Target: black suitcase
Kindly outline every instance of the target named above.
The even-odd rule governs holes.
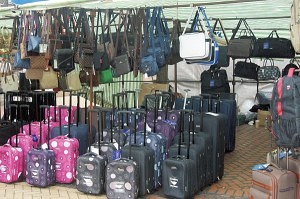
[[[184,199],[187,198],[193,198],[194,194],[196,194],[197,186],[197,175],[195,175],[195,171],[197,171],[197,166],[195,160],[189,159],[190,145],[190,140],[188,140],[187,151],[185,155],[181,155],[181,135],[178,140],[179,140],[177,151],[178,153],[174,156],[170,157],[163,162],[163,178],[162,182],[163,192],[167,197]]]
[[[204,156],[205,161],[206,159],[206,164],[204,174],[204,186],[208,186],[212,184],[214,182],[213,177],[213,150],[212,152],[213,146],[213,138],[211,134],[207,132],[202,132],[203,113],[197,112],[193,112],[193,122],[191,131],[188,131],[188,126],[186,126],[184,130],[185,130],[181,136],[183,136],[182,140],[188,140],[189,136],[189,132],[193,132],[191,136],[192,136],[192,142],[193,140],[195,145],[201,145],[205,147]],[[178,143],[179,139],[179,135],[176,135],[174,139],[174,143]],[[186,119],[186,114],[184,120],[188,122],[188,119]]]
[[[235,147],[236,133],[236,126],[237,110],[237,106],[236,101],[233,97],[227,96],[221,96],[219,94],[208,96],[208,98],[212,98],[210,103],[216,103],[214,102],[219,101],[218,106],[213,106],[212,110],[210,111],[217,113],[224,114],[227,118],[227,127],[225,130],[225,152],[230,152],[234,151]],[[203,111],[208,111],[208,104],[210,104],[206,101],[210,99],[204,99],[203,106]],[[235,94],[230,94],[233,95]]]
[[[136,144],[136,139],[134,144],[130,143],[129,141],[130,144],[123,147],[122,152],[122,157],[130,157],[135,161],[137,162],[139,169],[140,184],[139,191],[139,195],[142,196],[151,192],[154,191],[155,186],[154,181],[154,172],[155,156],[155,152],[151,148],[146,146],[146,132],[144,132],[144,142],[143,146]],[[142,110],[134,110],[130,111],[119,111],[118,113],[119,117],[122,114],[134,115],[134,121],[133,130],[134,135],[135,137],[136,129],[136,125],[134,124],[137,124],[136,117],[138,117],[138,114],[146,114],[146,112]],[[129,139],[131,142],[131,136],[130,138],[131,134],[129,135]],[[121,125],[119,125],[120,127],[121,129]]]
[[[179,149],[178,143],[182,143],[181,144],[180,149],[180,153],[181,155],[185,155],[187,154],[188,146],[189,144],[189,158],[195,161],[196,163],[197,182],[197,188],[196,192],[203,189],[206,185],[206,165],[207,167],[206,161],[207,163],[206,147],[204,144],[202,139],[197,139],[198,143],[195,142],[195,138],[194,131],[192,131],[193,119],[194,121],[192,110],[181,110],[181,114],[182,114],[184,118],[183,119],[187,116],[187,120],[184,120],[184,123],[188,123],[188,128],[186,131],[185,129],[181,130],[180,134],[182,135],[178,135],[176,140],[173,145],[169,148],[168,153],[168,157],[173,157],[177,155],[178,153],[178,147]],[[189,139],[192,143],[187,143]],[[179,137],[181,138],[180,142],[179,141]],[[191,135],[192,139],[190,139]]]
[[[105,171],[107,163],[107,158],[104,156],[98,155],[100,154],[100,150],[96,153],[90,151],[90,146],[89,148],[89,152],[86,153],[78,157],[76,164],[76,186],[77,190],[85,193],[94,194],[99,194],[104,192],[105,175]],[[94,112],[98,114],[96,115],[100,115],[100,111],[96,109],[92,110],[89,110],[90,115]],[[100,140],[98,136],[98,149],[100,149]],[[92,134],[91,129],[91,122],[90,125],[90,135]],[[99,116],[96,117],[99,118]]]

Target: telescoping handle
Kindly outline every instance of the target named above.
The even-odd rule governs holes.
[[[98,90],[100,91],[94,91],[94,97],[93,95],[94,101],[94,106],[97,106],[97,95],[100,94],[100,100],[101,98],[100,105],[101,106],[103,107],[104,105],[104,91]]]
[[[181,136],[184,136],[184,120],[185,114],[188,114],[188,120],[189,124],[188,133],[188,137],[187,152],[187,156],[186,154],[187,159],[189,159],[190,147],[190,143],[191,139],[190,137],[191,127],[193,123],[193,111],[191,110],[180,110],[180,129],[178,145],[178,155],[182,155],[180,154],[181,148]]]
[[[60,105],[59,107],[58,105],[59,119],[60,117],[59,122],[59,132],[61,136],[62,134],[62,110],[65,109],[69,111],[70,114],[69,106],[64,105]],[[68,124],[68,131],[67,136],[70,137],[70,125],[71,127],[70,120],[70,115],[69,113]]]
[[[99,156],[101,154],[100,141],[100,128],[101,116],[101,112],[100,110],[96,108],[97,109],[90,109],[88,110],[90,118],[89,119],[90,123],[89,121],[89,144],[88,151],[91,152],[92,136],[92,121],[93,113],[96,113],[97,115],[97,131],[99,134],[98,139],[97,137],[98,151]]]
[[[48,138],[50,138],[50,105],[40,105],[40,135],[39,144],[38,148],[42,148],[42,124],[46,122],[47,122],[47,132]],[[47,111],[46,117],[43,121],[42,119],[42,116],[44,111]],[[46,139],[48,140],[47,145],[49,149],[50,144],[49,146],[49,139]]]

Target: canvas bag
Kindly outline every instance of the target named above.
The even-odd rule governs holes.
[[[47,69],[43,70],[43,73],[41,78],[39,82],[40,84],[40,88],[43,89],[50,89],[57,88],[58,86],[58,77],[57,72],[54,71],[52,67],[48,67]]]
[[[0,87],[2,90],[2,92],[13,91],[18,90],[19,85],[18,80],[18,76],[12,71],[12,67],[10,62],[6,61],[2,61],[1,64],[1,71],[2,75],[0,81]]]
[[[228,47],[228,51],[227,55],[233,58],[247,58],[251,57],[254,49],[255,41],[256,43],[256,38],[254,34],[248,24],[245,18],[241,18],[238,23],[236,28],[235,28],[232,36],[229,42]],[[236,36],[241,26],[243,23],[246,29],[241,31],[240,32],[239,36],[237,38]]]
[[[143,45],[141,49],[142,51],[142,56],[141,60],[140,71],[150,77],[156,75],[158,72],[159,71],[155,53],[155,46],[153,37],[154,25],[154,18],[151,18],[153,20],[150,20],[150,11],[149,8],[146,8],[146,16],[142,17],[145,18],[143,28],[144,26],[144,34]],[[148,50],[149,48],[153,49],[149,51]],[[150,26],[149,23],[149,19],[150,21]],[[148,44],[148,40],[149,42],[149,47]],[[150,27],[150,31],[148,31],[149,29]],[[149,33],[149,37],[148,39],[148,35]]]
[[[279,68],[276,66],[274,66],[274,60],[270,58],[266,58],[265,60],[264,58],[263,66],[259,68],[258,73],[258,80],[277,80],[281,75]],[[267,63],[269,60],[270,64],[268,65]]]
[[[181,30],[181,25],[180,20],[176,19],[178,20],[173,20],[173,26],[171,38],[171,52],[167,60],[167,62],[170,66],[171,65],[175,64],[183,60],[180,56],[179,51],[179,38]]]

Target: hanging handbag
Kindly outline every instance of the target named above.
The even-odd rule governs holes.
[[[91,32],[87,15],[86,11],[82,8],[80,11],[77,23],[77,28],[79,32],[78,33],[76,39],[77,42],[76,47],[74,58],[75,63],[78,63],[81,68],[85,69],[89,69],[93,68],[93,57],[94,51]],[[84,39],[85,37],[85,41],[84,43]]]
[[[52,67],[48,67],[47,69],[43,70],[42,76],[39,82],[40,84],[40,89],[50,89],[57,88],[58,86],[58,76],[57,72],[54,71]]]
[[[215,23],[213,27],[214,37],[219,46],[218,57],[218,63],[214,65],[216,65],[216,67],[228,67],[229,65],[230,59],[228,55],[228,43],[229,43],[224,27],[222,22],[220,18],[218,18]],[[217,33],[216,30],[217,25],[219,22],[221,31]]]
[[[148,22],[150,18],[150,12],[149,8],[146,8],[146,14],[144,22],[144,36],[142,52],[141,64],[139,68],[140,71],[150,77],[156,75],[158,72],[159,71],[157,61],[157,57],[155,53],[155,46],[153,36],[153,30],[154,22],[152,19],[150,22],[150,28],[149,35],[149,39],[147,38],[148,34]],[[149,45],[148,49],[147,49],[148,43],[148,39],[149,41]],[[152,47],[152,50],[147,50],[150,49],[151,49]]]
[[[273,30],[269,35],[267,38],[258,38],[256,42],[253,54],[253,57],[258,57],[277,58],[293,58],[295,55],[295,51],[290,40],[285,38],[280,38],[276,30]]]
[[[217,42],[215,41],[214,34],[210,25],[209,20],[205,12],[205,11],[204,7],[198,7],[197,13],[195,16],[193,21],[191,31],[195,31],[196,26],[198,23],[199,18],[202,30],[205,34],[206,39],[206,43],[205,44],[207,49],[205,50],[208,52],[208,56],[206,58],[190,59],[185,59],[187,63],[196,63],[204,65],[213,65],[218,63],[219,53],[219,47]]]
[[[101,84],[112,83],[113,81],[113,70],[114,69],[110,68],[99,72],[99,81]]]
[[[186,33],[187,27],[190,23],[193,14],[196,7],[194,7],[189,18],[188,19],[185,25],[182,35],[179,36],[180,48],[180,57],[184,59],[200,59],[207,58],[209,55],[209,51],[210,47],[209,43],[206,42],[206,34],[203,32],[194,32]]]
[[[7,61],[3,61],[1,64],[1,69],[3,70],[2,75],[0,82],[0,87],[3,92],[12,91],[18,90],[19,84],[18,80],[18,76],[12,71],[11,63]]]
[[[39,80],[35,79],[31,80],[26,78],[26,74],[24,73],[19,73],[19,83],[18,90],[23,91],[29,91],[36,90],[40,89],[39,84]]]
[[[227,55],[233,58],[247,58],[251,57],[253,52],[256,40],[256,38],[254,34],[246,21],[247,20],[243,18],[241,19],[240,19],[237,26],[234,30],[233,34],[229,42],[228,47],[228,51]],[[235,37],[240,28],[242,23],[245,25],[246,29],[242,31],[240,31],[240,34],[238,38]]]
[[[171,52],[167,60],[167,62],[170,66],[171,65],[175,64],[183,60],[180,56],[179,51],[179,39],[181,28],[180,20],[177,19],[173,21],[173,26],[171,38]]]
[[[201,93],[207,93],[211,94],[218,93],[230,93],[230,88],[228,80],[228,78],[226,70],[222,69],[220,69],[217,67],[210,67],[210,69],[208,70],[203,71],[201,74]]]
[[[110,67],[110,63],[109,56],[107,52],[107,47],[108,43],[104,42],[104,28],[102,22],[101,12],[102,11],[98,10],[97,20],[96,35],[94,47],[93,61],[94,67],[95,70],[98,71],[104,70],[109,68]],[[99,20],[101,24],[102,36],[102,38],[103,44],[100,44],[100,46],[104,46],[102,47],[104,48],[98,49],[97,41],[98,43],[98,34]],[[110,29],[110,27],[108,27],[108,32]],[[93,27],[92,29],[94,30]],[[108,26],[110,26],[109,24]]]
[[[263,62],[263,66],[259,68],[258,73],[258,80],[262,81],[263,80],[277,80],[281,75],[281,73],[278,67],[276,66],[274,66],[274,60],[270,58],[265,58]],[[268,60],[270,63],[270,65],[267,64]]]
[[[30,22],[30,31],[27,38],[27,51],[30,52],[34,52],[39,53],[39,46],[41,42],[40,27],[40,20],[38,15],[36,11],[31,11]]]
[[[92,70],[84,70],[82,69],[79,73],[79,78],[82,85],[91,86],[90,83],[91,83],[90,81],[90,77],[92,80],[92,87],[96,87],[99,86],[99,74],[97,71],[96,73]]]
[[[245,61],[239,61],[235,64],[234,71],[234,75],[238,77],[250,79],[258,80],[258,71],[260,67],[260,66],[254,63],[252,63],[250,57],[248,63],[246,58]]]
[[[66,74],[66,83],[69,90],[73,90],[74,91],[80,90],[82,87],[79,76],[79,71],[75,69],[75,70],[72,71]]]
[[[119,77],[132,71],[132,67],[129,61],[130,57],[128,41],[126,28],[128,23],[128,13],[125,13],[125,16],[123,20],[124,25],[123,40],[124,41],[126,41],[119,47],[121,47],[121,51],[119,51],[123,54],[117,55],[114,57],[114,61],[112,66],[114,71],[113,73],[114,77]],[[121,31],[121,18],[120,16],[119,21],[117,33],[117,37],[115,49],[115,52],[118,52],[118,49]],[[120,15],[123,15],[123,13],[124,12],[120,11]],[[124,45],[126,46],[124,51],[123,47]]]
[[[43,70],[45,69],[34,69],[28,68],[30,69],[26,69],[25,75],[27,79],[41,79],[43,75]]]
[[[55,49],[55,51],[53,57],[53,69],[56,70],[60,71],[64,71],[67,73],[73,70],[74,70],[75,66],[74,67],[73,53],[73,49]]]

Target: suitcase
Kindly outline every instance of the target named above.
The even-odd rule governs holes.
[[[61,126],[53,128],[51,138],[49,142],[50,149],[54,151],[55,155],[56,163],[56,182],[61,183],[67,183],[65,184],[71,183],[75,180],[76,174],[76,162],[79,155],[79,146],[80,148],[79,140],[75,137],[78,137],[79,132],[75,131],[72,132],[71,124],[67,126]],[[65,108],[69,108],[65,106],[58,106],[59,114],[61,109]],[[83,132],[88,136],[88,130],[87,132]],[[50,111],[50,107],[48,106],[49,109],[48,114]],[[84,139],[87,143],[88,139]],[[74,128],[77,130],[79,128]],[[85,150],[86,152],[87,146]]]
[[[77,160],[76,171],[76,186],[77,190],[86,193],[92,194],[96,194],[96,195],[104,192],[105,172],[105,168],[107,164],[107,158],[103,156],[100,155],[100,150],[97,155],[97,153],[90,152],[90,148],[89,146],[89,151],[83,155],[79,156]],[[93,109],[89,111],[89,114],[91,114],[95,111],[98,115],[100,111],[94,110]],[[100,140],[98,136],[98,150],[100,147]],[[93,124],[90,122],[89,125]],[[92,121],[92,117],[90,121],[91,121]],[[90,134],[91,136],[91,131]]]
[[[252,199],[271,198],[269,199],[286,198],[296,198],[297,179],[296,174],[290,171],[282,169],[278,167],[273,166],[269,166],[268,169],[272,171],[264,170],[258,170],[252,171],[252,184],[250,190],[250,198]]]
[[[212,184],[213,182],[213,169],[212,171],[213,165],[213,150],[212,152],[213,146],[213,138],[211,134],[206,132],[203,132],[202,129],[203,114],[199,112],[193,112],[193,120],[192,129],[189,131],[188,128],[185,128],[183,134],[181,134],[182,138],[181,136],[182,141],[185,141],[189,139],[189,132],[193,132],[191,135],[194,142],[194,144],[204,146],[205,150],[204,149],[203,157],[206,161],[205,162],[205,171],[203,172],[204,178],[204,186],[208,186]],[[174,144],[179,142],[179,135],[176,135],[174,139]],[[185,121],[189,121],[186,118],[189,115],[185,115],[185,116]]]
[[[189,148],[189,158],[195,161],[196,165],[196,170],[195,172],[197,176],[197,188],[196,192],[203,189],[206,185],[206,179],[205,175],[206,171],[206,162],[208,161],[206,155],[206,146],[202,144],[196,144],[195,141],[194,136],[194,132],[192,131],[192,127],[193,117],[192,110],[182,110],[183,120],[185,115],[189,116],[187,121],[189,125],[189,127],[187,131],[183,130],[181,130],[179,137],[178,135],[177,143],[175,143],[170,147],[168,151],[168,155],[169,157],[173,157],[177,155],[177,153],[187,156],[188,146]],[[184,134],[188,134],[187,138],[189,139],[184,139]],[[181,144],[179,148],[179,143]]]
[[[216,110],[216,106],[214,106],[212,111],[216,113],[224,114],[227,118],[227,127],[225,130],[225,152],[230,152],[234,151],[235,147],[236,133],[236,126],[237,110],[237,106],[236,101],[233,97],[225,98],[217,94],[215,95],[209,96],[207,97],[212,97],[216,99],[210,99],[212,100],[211,104],[217,101],[219,101],[217,109]],[[203,110],[204,112],[208,111],[208,107],[206,105],[209,104],[204,102],[209,99],[204,99],[203,106]],[[233,95],[235,94],[230,94]]]
[[[60,125],[59,127],[54,127],[51,132],[51,138],[55,138],[56,136],[70,134],[69,138],[74,138],[78,139],[79,143],[79,155],[86,153],[89,145],[89,125],[87,124],[83,124],[79,123],[79,120],[76,121],[76,123],[70,123],[69,121],[67,125],[62,125],[63,122],[59,119]],[[64,112],[63,110],[68,110],[71,108],[68,106],[58,106],[59,115],[60,118]],[[91,126],[92,130],[92,134],[91,137],[93,143],[94,141],[96,132],[96,128],[93,126]],[[79,109],[79,94],[76,94],[77,98],[78,96],[77,110]]]
[[[171,198],[181,198],[183,199],[188,198],[192,198],[198,189],[197,184],[197,175],[195,175],[195,171],[197,171],[197,165],[195,160],[190,159],[190,139],[188,142],[186,150],[186,154],[182,155],[181,153],[181,138],[180,136],[177,151],[178,152],[175,156],[171,156],[165,160],[164,159],[163,166],[163,182],[162,186],[164,195]],[[183,118],[180,120],[183,121]]]
[[[50,145],[48,141],[47,145],[48,149],[36,149],[34,148],[29,151],[26,155],[26,182],[31,185],[41,187],[46,187],[55,184],[56,180],[56,160],[54,151],[49,149]],[[40,108],[46,108],[49,106],[43,105],[41,105]],[[42,134],[40,131],[40,136],[42,136]],[[40,124],[42,125],[42,121]],[[40,143],[41,145],[41,140]]]
[[[139,189],[139,169],[137,164],[134,160],[125,158],[121,158],[119,159],[111,161],[113,162],[108,163],[106,170],[106,197],[109,199],[114,199],[118,198],[127,199],[136,199],[138,195]]]
[[[146,146],[146,132],[142,132],[144,133],[144,141],[142,146],[137,144],[136,143],[136,139],[133,145],[130,141],[128,145],[124,146],[122,149],[122,157],[131,157],[135,162],[136,160],[139,170],[139,178],[140,176],[139,185],[139,197],[152,192],[152,190],[153,192],[155,187],[154,180],[154,172],[155,156],[155,152],[150,148]],[[133,110],[131,111],[118,111],[118,115],[124,114],[133,115],[135,119],[134,124],[136,124],[136,116],[137,118],[139,113],[145,115],[146,113],[145,111],[141,110]],[[132,134],[136,134],[136,125],[134,125],[133,128],[134,133]],[[129,136],[129,140],[131,141],[131,135],[132,137],[131,133]],[[120,129],[121,128],[121,124],[119,124]]]
[[[111,122],[110,128],[102,129],[104,121],[103,119],[105,115],[109,115],[112,119],[113,115],[112,109],[108,108],[106,108],[98,107],[94,109],[97,110],[97,122],[98,120],[97,125],[98,136],[96,136],[101,143],[100,142],[101,147],[99,152],[99,146],[98,142],[92,144],[91,149],[92,152],[102,155],[106,157],[108,162],[112,162],[114,160],[121,158],[121,152],[120,143],[115,141],[112,138],[108,141],[103,141],[103,133],[104,131],[108,133],[108,134],[112,134],[113,132],[113,122],[111,118],[110,122]],[[112,135],[111,138],[113,137]]]

